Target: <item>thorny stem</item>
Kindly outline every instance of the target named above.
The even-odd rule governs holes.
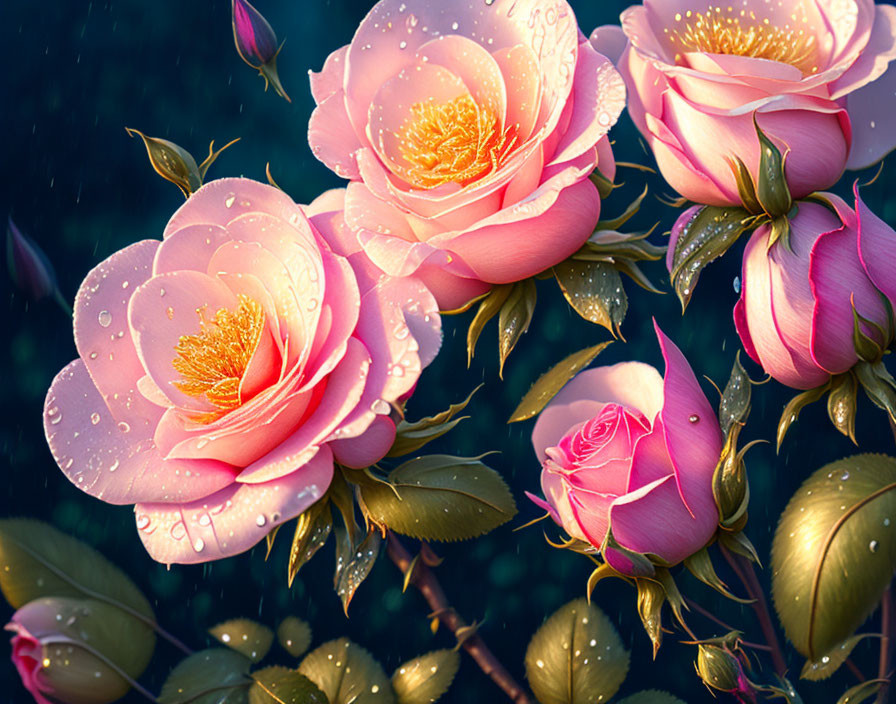
[[[458,632],[471,628],[450,605],[440,584],[431,570],[420,559],[414,565],[413,558],[395,534],[389,532],[387,542],[387,554],[404,575],[409,569],[413,569],[409,583],[414,585],[425,599],[434,614],[442,624],[454,633],[463,647],[476,662],[480,669],[496,683],[515,704],[531,704],[531,700],[526,692],[497,659],[479,635],[475,633],[465,638],[460,637]]]
[[[749,596],[753,601],[751,605],[754,611],[766,641],[771,649],[771,655],[775,670],[779,676],[784,677],[787,669],[782,650],[773,624],[770,615],[767,602],[764,593],[753,568],[752,562],[741,556],[732,554],[724,546],[720,546],[723,555],[744,586]]]
[[[892,634],[894,603],[892,583],[884,593],[881,602],[880,616],[881,620],[881,633],[878,678],[889,680],[891,652],[890,642]],[[890,686],[889,682],[880,689],[875,704],[887,704],[890,699]]]

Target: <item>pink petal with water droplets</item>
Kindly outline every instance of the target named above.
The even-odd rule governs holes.
[[[309,78],[312,95],[318,105],[335,93],[342,91],[345,77],[346,57],[350,45],[345,45],[330,54],[325,61],[324,65],[320,72],[309,71]]]
[[[308,138],[312,153],[339,176],[352,180],[357,179],[359,175],[355,152],[363,146],[348,118],[344,93],[340,91],[330,96],[316,107],[312,113],[309,121]]]
[[[235,484],[197,501],[176,505],[140,503],[135,506],[136,522],[139,535],[151,557],[162,564],[193,564],[229,557],[246,551],[263,539],[272,528],[297,516],[318,500],[327,490],[333,474],[332,453],[324,446],[312,459],[281,478],[258,484]]]
[[[145,401],[137,404],[141,410],[134,409],[126,414],[112,414],[89,376],[83,361],[75,360],[57,375],[49,390],[44,411],[44,425],[49,445],[54,457],[65,475],[79,489],[112,504],[131,504],[137,501],[172,502],[198,499],[225,487],[233,481],[235,471],[226,464],[209,460],[165,460],[151,438],[162,409]]]
[[[225,227],[220,225],[193,224],[179,229],[168,235],[158,248],[153,265],[153,273],[158,274],[181,270],[192,270],[207,273],[209,261],[217,249],[232,238]]]
[[[390,418],[382,416],[377,416],[366,430],[360,435],[356,437],[330,441],[328,445],[332,450],[336,461],[341,465],[352,468],[366,468],[381,460],[388,452],[394,442],[396,434],[396,426]]]
[[[542,90],[541,78],[537,58],[530,47],[521,44],[515,46],[504,48],[494,52],[493,58],[501,69],[506,90],[507,102],[507,114],[505,125],[515,129],[520,144],[531,138],[537,126]]]

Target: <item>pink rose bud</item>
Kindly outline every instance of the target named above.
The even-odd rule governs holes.
[[[297,516],[325,495],[334,472],[334,463],[362,469],[378,461],[390,450],[396,430],[392,407],[413,389],[424,367],[434,359],[441,342],[441,327],[435,299],[418,279],[385,276],[368,261],[342,219],[344,191],[329,192],[306,208],[295,203],[280,190],[245,178],[215,180],[201,187],[172,217],[161,240],[142,240],[112,255],[87,275],[75,300],[74,333],[79,357],[57,375],[47,395],[44,419],[48,443],[62,471],[79,488],[112,504],[135,504],[136,527],[151,557],[163,563],[198,563],[248,551],[277,525]]]
[[[13,284],[31,300],[37,301],[54,295],[57,289],[56,275],[53,266],[36,243],[21,232],[10,217],[8,223],[6,244],[7,266]]]
[[[788,150],[786,173],[791,193],[795,199],[836,183],[844,168],[860,169],[882,159],[896,144],[896,126],[890,117],[896,107],[896,72],[890,66],[896,54],[896,7],[871,0],[845,0],[839,3],[806,3],[791,0],[775,3],[759,0],[716,6],[693,0],[648,0],[623,12],[621,28],[599,27],[591,37],[596,49],[614,58],[629,90],[629,114],[649,144],[665,179],[686,199],[713,206],[741,203],[731,163],[732,156],[741,158],[756,181],[760,148],[753,127],[753,118],[782,151]]]
[[[733,695],[737,701],[743,704],[756,704],[756,688],[747,677],[740,655],[723,646],[701,643],[698,647],[698,656],[695,665],[699,676],[704,683],[712,689]]]
[[[511,2],[435,2],[431,0],[380,0],[361,23],[351,43],[330,55],[319,73],[311,73],[311,90],[317,105],[309,123],[309,141],[314,155],[339,175],[352,181],[346,193],[346,221],[373,262],[391,276],[417,275],[430,287],[443,310],[458,308],[495,285],[516,282],[544,271],[575,253],[591,235],[600,215],[601,198],[590,178],[596,167],[605,178],[613,179],[615,163],[607,134],[625,106],[625,87],[617,70],[580,34],[573,11],[566,1],[534,0],[518,8]]]
[[[638,567],[626,553],[652,554],[673,565],[702,549],[714,535],[719,517],[712,489],[712,478],[722,450],[722,436],[717,417],[680,350],[655,326],[667,367],[662,379],[656,369],[640,362],[628,362],[583,371],[570,381],[539,415],[531,439],[542,465],[541,484],[546,500],[537,500],[569,535],[592,545],[614,569],[627,574],[638,574]]]
[[[90,617],[90,601],[54,597],[40,599],[30,602],[18,610],[5,628],[12,633],[12,660],[20,676],[22,683],[38,704],[104,704],[118,700],[132,688],[128,678],[122,677],[117,667],[110,667],[112,653],[91,652],[92,634],[101,638],[118,624],[91,622]]]
[[[280,50],[275,32],[269,23],[257,9],[246,0],[232,0],[232,22],[235,45],[240,57],[249,65],[257,69],[265,79],[267,85],[272,84],[276,92],[291,103],[280,82],[276,65],[277,56]]]
[[[865,206],[855,189],[855,211],[836,195],[821,194],[833,208],[814,202],[800,202],[798,214],[790,221],[789,251],[782,240],[769,247],[771,228],[766,224],[755,231],[746,247],[743,260],[741,297],[734,309],[735,324],[748,355],[778,381],[800,390],[823,385],[831,376],[850,370],[859,360],[854,339],[855,313],[861,316],[860,331],[882,349],[889,345],[895,332],[888,304],[896,304],[896,233]]]

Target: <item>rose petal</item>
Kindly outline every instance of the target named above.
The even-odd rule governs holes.
[[[896,232],[868,208],[861,198],[857,183],[854,188],[858,229],[858,238],[860,257],[864,268],[873,284],[892,304],[896,304],[896,279],[893,274],[896,270]]]
[[[345,45],[330,54],[325,61],[324,65],[320,72],[309,71],[310,88],[315,101],[318,105],[332,95],[342,90],[344,84],[346,57],[350,45]]]

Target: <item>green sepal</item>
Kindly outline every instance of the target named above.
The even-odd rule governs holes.
[[[734,532],[720,531],[717,537],[720,545],[732,552],[742,556],[761,566],[761,562],[757,552],[751,541],[742,531],[738,532]]]
[[[481,383],[461,402],[450,405],[448,409],[437,414],[412,422],[401,420],[396,427],[396,437],[386,457],[399,457],[417,451],[433,440],[444,435],[469,416],[455,417],[458,413],[464,410],[474,395],[482,387]]]
[[[514,284],[495,285],[490,291],[479,299],[474,299],[473,303],[478,302],[478,308],[469,326],[467,334],[467,363],[469,367],[474,356],[476,344],[483,329],[488,322],[497,315],[509,297]]]
[[[666,598],[677,621],[687,630],[683,615],[684,611],[688,608],[684,599],[676,584],[672,575],[668,568],[657,568],[656,573],[656,578],[662,585],[665,592]]]
[[[893,382],[893,378],[887,371],[882,362],[872,364],[865,362],[859,362],[853,367],[853,371],[871,401],[880,408],[887,412],[892,421],[896,423],[896,386]]]
[[[514,348],[523,334],[527,331],[533,316],[537,298],[536,286],[533,279],[525,279],[514,284],[507,299],[499,311],[498,332],[499,360],[499,378],[503,379],[503,369],[507,358]]]
[[[890,685],[890,679],[877,679],[866,681],[852,687],[848,690],[838,699],[836,704],[860,704],[878,693],[882,687]]]
[[[742,599],[734,595],[728,590],[727,586],[717,574],[714,568],[707,548],[704,548],[682,561],[685,566],[696,578],[714,589],[724,596],[739,603],[746,604],[752,603],[753,599]]]
[[[596,168],[589,177],[589,178],[598,190],[601,200],[607,199],[618,186],[605,176]]]
[[[763,210],[770,216],[774,218],[788,214],[793,204],[792,198],[786,181],[785,168],[786,155],[782,155],[780,151],[761,129],[754,113],[754,124],[760,145],[759,171],[756,187],[756,196]]]
[[[739,194],[743,205],[748,211],[754,214],[761,214],[763,210],[756,193],[755,183],[749,170],[741,159],[736,156],[729,158],[729,165],[735,177]]]
[[[635,552],[622,546],[618,543],[613,535],[612,526],[610,526],[600,550],[606,560],[606,551],[609,549],[614,550],[629,560],[632,565],[633,576],[638,577],[652,577],[655,573],[655,565],[647,555]]]
[[[827,402],[828,415],[832,423],[840,432],[848,437],[856,444],[855,429],[857,406],[858,383],[854,374],[850,371],[832,378],[830,391]]]
[[[637,578],[636,582],[637,590],[637,608],[644,628],[653,645],[653,658],[655,659],[661,645],[662,637],[661,610],[666,598],[666,591],[660,582],[647,578]]]
[[[793,397],[787,404],[782,412],[777,428],[776,439],[776,450],[779,451],[787,432],[792,424],[797,420],[802,409],[806,406],[820,399],[830,389],[831,383],[830,381],[818,387],[803,392]]]
[[[855,351],[860,360],[866,362],[873,364],[881,359],[883,354],[883,348],[875,340],[864,333],[862,329],[862,323],[877,330],[883,340],[887,339],[887,334],[879,325],[865,318],[858,313],[852,300],[851,304],[853,315],[853,343]]]

